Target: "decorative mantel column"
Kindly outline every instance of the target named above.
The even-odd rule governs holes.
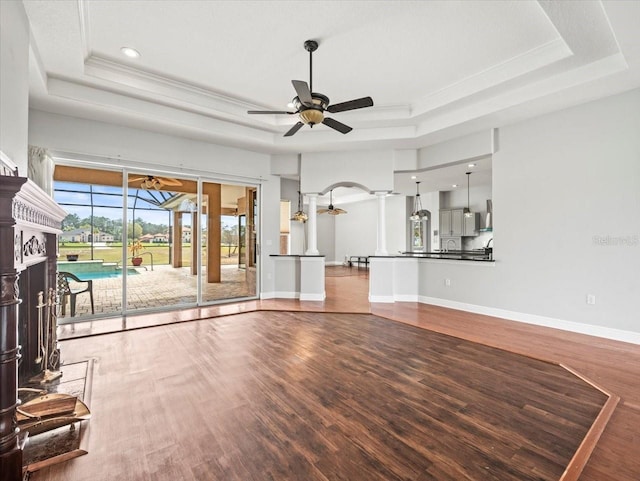
[[[61,231],[61,222],[67,214],[55,201],[31,180],[20,176],[14,163],[0,150],[0,481],[22,479],[22,453],[19,441],[19,432],[15,420],[16,408],[19,404],[17,393],[19,379],[18,372],[18,361],[23,353],[29,353],[32,347],[39,348],[37,341],[39,330],[37,322],[33,330],[35,316],[29,315],[29,302],[34,300],[35,292],[29,292],[31,284],[28,277],[25,292],[20,292],[19,279],[36,266],[45,266],[38,274],[44,273],[43,287],[55,289],[57,236]],[[49,358],[44,363],[45,368],[50,368],[54,361]],[[31,356],[25,356],[25,361],[35,359],[31,350]],[[22,309],[17,309],[22,301]]]
[[[387,256],[388,254],[386,246],[386,214],[385,210],[386,206],[386,200],[387,192],[375,192],[377,199],[377,247],[375,253],[376,256]]]
[[[20,240],[14,237],[13,199],[27,179],[15,176],[0,176],[0,243],[1,247],[0,252],[0,443],[0,469],[3,479],[16,480],[22,479],[22,452],[18,443],[18,431],[15,422],[15,410],[19,402],[17,398],[18,378],[18,360],[20,356],[20,347],[18,343],[18,306],[20,302],[18,286],[19,273],[15,267],[15,256],[19,258],[21,245]]]
[[[308,209],[309,210],[308,217],[308,247],[305,253],[307,255],[319,255],[319,252],[317,248],[317,194],[306,194],[309,200]]]

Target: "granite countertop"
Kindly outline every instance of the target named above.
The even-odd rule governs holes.
[[[397,257],[414,257],[418,258],[441,259],[455,260],[492,262],[496,259],[493,259],[492,249],[482,249],[478,250],[460,250],[441,252],[442,251],[426,252],[403,252],[401,256]]]

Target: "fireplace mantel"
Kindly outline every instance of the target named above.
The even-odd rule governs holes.
[[[0,380],[0,472],[3,480],[21,480],[22,464],[22,453],[18,442],[19,436],[15,421],[15,410],[19,403],[17,392],[18,382],[18,362],[21,357],[21,347],[18,343],[19,323],[29,322],[30,310],[27,306],[18,307],[28,296],[32,297],[33,293],[20,292],[20,277],[27,269],[41,263],[45,267],[40,270],[43,279],[38,279],[38,286],[55,288],[57,248],[57,236],[61,231],[61,222],[67,214],[54,200],[32,181],[20,176],[16,166],[4,153],[0,152]]]

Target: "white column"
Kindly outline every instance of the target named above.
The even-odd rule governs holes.
[[[308,209],[308,219],[307,223],[308,227],[308,247],[305,253],[307,255],[320,255],[317,246],[317,194],[306,194],[309,200]]]
[[[387,192],[375,192],[377,199],[377,247],[375,253],[376,256],[387,256],[388,254],[386,246],[386,215],[385,213],[386,199]]]

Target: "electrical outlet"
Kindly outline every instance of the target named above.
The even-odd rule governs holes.
[[[444,283],[446,287],[450,287],[451,285],[451,280],[448,278],[444,280]]]
[[[588,305],[595,305],[596,303],[596,296],[592,294],[587,294],[586,301]]]

